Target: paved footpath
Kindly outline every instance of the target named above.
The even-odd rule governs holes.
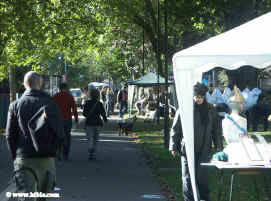
[[[161,194],[161,187],[152,175],[151,169],[146,166],[143,155],[132,137],[118,137],[117,130],[112,127],[111,131],[102,131],[99,139],[97,160],[88,161],[87,156],[87,144],[86,137],[82,130],[73,130],[72,135],[72,143],[70,159],[66,161],[57,162],[57,186],[60,190],[61,198],[47,199],[53,201],[57,200],[62,201],[146,201],[151,200],[164,201],[168,200]],[[6,161],[4,167],[0,166],[0,175],[2,172],[1,167],[4,173],[0,177],[4,177],[0,184],[0,193],[7,189],[7,182],[11,173],[10,159],[6,155],[6,150],[0,154],[2,160]],[[3,192],[0,201],[9,201],[3,199]],[[12,201],[13,199],[8,200]]]

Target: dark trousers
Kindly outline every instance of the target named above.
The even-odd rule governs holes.
[[[268,117],[271,113],[271,105],[262,103],[263,104],[257,104],[250,109],[250,116],[252,117],[253,131],[257,131],[258,129],[258,124],[261,122],[259,121],[263,121],[264,132],[268,130]]]
[[[247,121],[247,130],[249,130],[253,121],[252,112],[251,108],[250,110],[249,108],[246,112],[245,110],[245,114]]]
[[[68,143],[64,143],[63,148],[63,155],[64,159],[68,159],[70,151],[71,141],[71,134],[72,124],[72,120],[65,120],[63,121],[64,127],[64,131],[66,139],[66,142]]]
[[[208,174],[207,169],[200,166],[200,160],[197,159],[199,158],[195,155],[196,162],[195,165],[196,183],[198,187],[200,198],[200,200],[210,201],[209,195],[208,180]],[[192,189],[191,180],[189,172],[187,159],[186,156],[182,156],[181,158],[182,176],[182,183],[183,197],[184,201],[194,201],[193,191]]]
[[[214,147],[216,151],[221,151],[223,148],[223,137],[222,132],[223,134],[222,129],[222,122],[223,118],[218,117],[214,124],[213,128],[212,129],[212,140]]]
[[[127,101],[120,101],[120,105],[119,116],[122,117],[125,112],[126,114],[128,107],[127,109],[128,106]]]
[[[266,114],[260,115],[262,114],[255,114],[254,118],[253,119],[253,131],[257,131],[258,129],[258,125],[261,120],[263,121],[263,125],[264,131],[267,131],[268,129],[268,125],[269,127],[268,122],[268,118],[269,114],[265,115]]]
[[[14,169],[15,173],[14,175],[16,186],[16,191],[19,193],[25,193],[36,192],[49,193],[53,192],[55,185],[56,173],[55,162],[55,158],[51,157],[52,158],[16,158],[14,161]],[[47,198],[33,198],[29,197],[27,198],[20,198],[17,200],[24,201],[45,201]]]

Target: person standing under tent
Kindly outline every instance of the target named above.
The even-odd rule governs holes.
[[[253,131],[258,131],[258,125],[261,119],[263,122],[263,127],[264,131],[268,131],[269,124],[268,119],[268,118],[271,113],[271,105],[267,103],[266,97],[264,93],[260,94],[258,100],[257,99],[257,104],[252,107],[251,109],[252,117]]]
[[[200,200],[210,201],[210,198],[208,184],[208,173],[206,168],[200,166],[200,163],[205,162],[209,162],[211,158],[211,144],[213,120],[215,115],[216,115],[213,106],[207,103],[205,96],[208,89],[203,84],[197,83],[194,87],[194,143],[195,165],[196,180],[199,190]],[[182,181],[183,197],[185,201],[194,201],[192,186],[191,185],[191,180],[188,167],[187,157],[185,149],[185,140],[183,137],[180,114],[180,109],[178,109],[175,115],[173,123],[170,134],[170,138],[169,149],[174,157],[179,154],[181,157]]]
[[[118,92],[117,99],[119,106],[119,117],[122,118],[125,112],[126,113],[128,109],[128,97],[127,86],[123,86],[121,90]]]
[[[224,103],[224,99],[222,94],[219,88],[217,87],[212,87],[212,93],[210,98],[209,96],[209,102],[207,97],[208,91],[206,95],[207,102],[213,105],[217,115],[215,116],[214,121],[212,132],[212,139],[213,143],[212,143],[214,146],[216,151],[221,151],[223,148],[223,144],[222,125],[222,121],[224,117],[223,115],[219,115],[219,114],[223,114],[224,112],[228,113],[229,111],[228,105]]]

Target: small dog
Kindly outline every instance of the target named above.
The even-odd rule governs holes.
[[[133,128],[134,124],[137,119],[136,116],[130,119],[128,119],[124,121],[122,121],[118,123],[119,129],[119,136],[128,136],[129,132],[131,132]]]

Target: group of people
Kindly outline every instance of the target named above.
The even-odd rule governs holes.
[[[100,92],[100,99],[104,107],[106,112],[106,116],[109,117],[112,113],[113,115],[114,109],[114,93],[112,89],[113,88],[111,88],[107,86],[105,86],[105,88],[104,86]]]
[[[244,99],[243,108],[243,114],[247,119],[247,126],[248,130],[252,125],[253,132],[258,130],[258,125],[262,120],[264,127],[264,131],[268,131],[268,117],[271,113],[271,105],[267,103],[266,98],[266,94],[260,89],[256,87],[251,89],[248,87],[243,90],[242,91],[238,88],[237,87],[238,93],[242,94],[242,95]],[[210,87],[209,91],[206,94],[206,98],[208,103],[212,104],[216,107],[220,108],[224,108],[224,110],[228,110],[226,109],[229,108],[229,102],[230,104],[229,98],[232,97],[234,92],[231,88],[227,87],[224,89],[223,94],[218,87]]]
[[[210,162],[212,158],[216,159],[218,155],[219,160],[228,161],[236,163],[248,162],[248,157],[246,152],[242,148],[241,139],[248,140],[252,140],[247,133],[247,119],[244,115],[245,106],[248,105],[243,93],[235,86],[233,90],[226,89],[232,94],[227,99],[227,103],[221,101],[215,103],[210,101],[210,94],[208,94],[208,89],[204,84],[197,83],[194,87],[194,150],[195,174],[196,184],[198,187],[200,200],[211,201],[208,185],[208,173],[206,167],[202,167],[200,164],[205,162]],[[181,158],[182,180],[182,188],[184,201],[189,201],[194,200],[193,191],[192,189],[185,146],[186,146],[186,141],[183,135],[180,113],[181,108],[177,110],[170,133],[170,139],[169,150],[175,158],[178,154]],[[223,147],[223,136],[226,142],[226,147]],[[225,100],[222,95],[219,100]],[[220,124],[221,129],[218,129],[218,124]],[[213,94],[219,92],[214,90]],[[223,114],[223,116],[219,116],[218,113]],[[212,154],[216,152],[219,152],[213,156]],[[221,105],[218,108],[217,105]]]
[[[32,192],[40,192],[44,193],[53,192],[55,185],[56,172],[55,161],[57,157],[60,160],[68,160],[70,156],[72,121],[72,116],[74,116],[75,126],[78,127],[78,115],[77,108],[73,96],[69,93],[69,89],[67,83],[60,83],[60,92],[56,94],[52,97],[42,90],[43,82],[42,78],[36,71],[30,71],[24,75],[24,81],[25,91],[21,97],[10,104],[7,120],[6,131],[6,136],[8,148],[10,152],[14,167],[16,187],[17,192],[27,193]],[[98,89],[90,89],[88,92],[90,99],[85,102],[83,110],[83,114],[85,117],[85,128],[88,141],[88,147],[89,159],[94,159],[100,129],[104,122],[108,122],[103,104],[99,100],[100,95]],[[38,201],[46,200],[45,198],[21,198],[21,200],[29,201],[40,200]],[[46,146],[50,149],[41,149]],[[42,136],[37,135],[42,134]]]
[[[106,113],[106,117],[110,117],[114,112],[115,107],[117,107],[119,110],[119,116],[121,119],[126,112],[127,114],[128,108],[128,95],[127,86],[125,85],[123,85],[121,89],[117,92],[112,91],[114,90],[113,89],[107,86],[104,86],[99,92],[99,96],[98,98],[101,102],[104,108]],[[89,87],[85,87],[87,88],[84,91],[84,98],[85,100],[89,99],[89,95],[87,95],[89,88]],[[90,88],[91,89],[95,89],[97,88],[91,87]],[[116,94],[116,96],[115,97],[115,92]]]
[[[72,121],[72,116],[74,116],[75,126],[78,126],[78,114],[75,102],[66,83],[60,84],[60,92],[51,97],[46,93],[41,90],[43,79],[36,72],[32,71],[25,74],[24,81],[25,91],[21,98],[11,103],[9,109],[6,130],[6,137],[8,146],[14,165],[16,186],[18,192],[50,192],[54,189],[56,173],[55,160],[57,156],[63,156],[63,160],[68,160],[70,156]],[[212,142],[218,147],[222,147],[219,140],[213,140],[213,128],[216,126],[218,113],[215,107],[207,101],[206,95],[208,88],[202,84],[198,83],[194,86],[194,144],[196,179],[199,190],[200,200],[211,201],[208,186],[208,174],[206,169],[199,165],[203,162],[209,162],[212,156]],[[83,107],[83,114],[85,118],[85,128],[88,141],[88,159],[95,159],[98,138],[100,130],[110,113],[110,100],[113,94],[110,88],[99,91],[94,88],[92,88],[87,91],[88,98]],[[170,134],[170,144],[169,149],[174,157],[179,154],[181,158],[183,193],[184,200],[189,201],[193,200],[193,194],[189,172],[186,152],[185,148],[186,144],[182,131],[180,114],[178,109],[175,116]],[[236,142],[247,130],[247,123],[245,118],[241,117],[240,113],[245,103],[245,99],[240,98],[240,92],[238,97],[238,91],[236,87],[234,93],[229,100],[228,105],[232,112],[228,117],[222,120],[223,133],[227,143]],[[45,113],[42,120],[55,119],[50,124],[49,134],[54,140],[58,146],[54,149],[46,152],[37,151],[33,142],[32,135],[29,123],[37,113],[44,106],[54,112]],[[127,102],[128,96],[127,87],[124,85],[117,95],[117,101],[119,105],[119,114],[121,118],[127,110]],[[37,126],[41,130],[40,122],[37,122]],[[33,200],[33,198],[25,198],[25,200]],[[225,152],[229,153],[229,149],[225,149]],[[43,198],[38,198],[38,200],[46,200]],[[236,124],[240,124],[239,128]]]

